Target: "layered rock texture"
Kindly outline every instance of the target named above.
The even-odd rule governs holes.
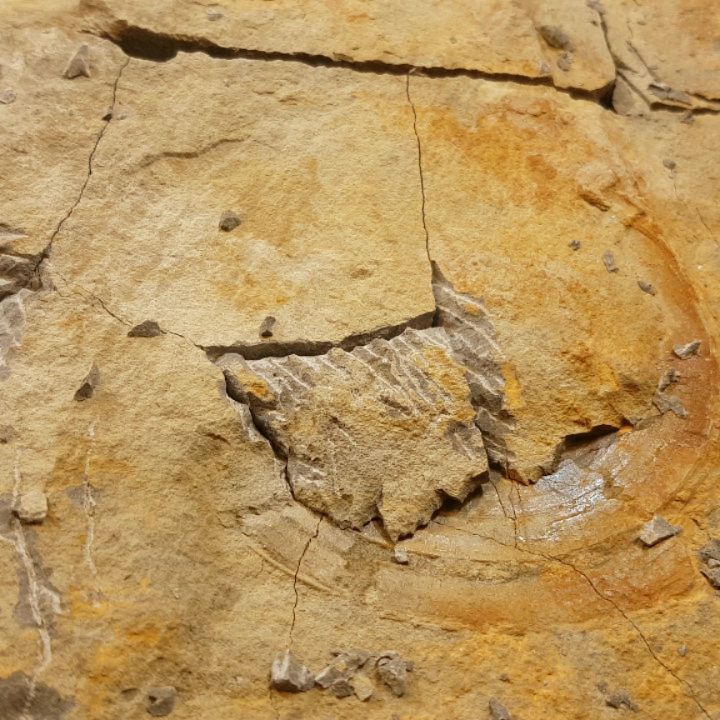
[[[7,0],[0,8],[0,659],[1,720],[234,719],[616,718],[624,714],[667,720],[720,718],[720,522],[717,347],[720,334],[720,57],[716,9],[706,0],[436,2],[259,0]]]

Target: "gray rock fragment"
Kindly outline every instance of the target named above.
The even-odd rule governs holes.
[[[330,691],[338,698],[343,698],[351,696],[353,693],[353,687],[347,678],[341,678],[334,682],[330,687]]]
[[[14,514],[25,524],[38,524],[43,522],[47,516],[48,510],[48,505],[46,496],[41,490],[33,489],[20,494],[16,506],[13,510]]]
[[[568,244],[569,247],[575,251],[579,250],[581,246],[581,242],[576,239],[572,239]]]
[[[147,694],[147,713],[153,716],[167,716],[174,710],[177,694],[176,688],[169,686],[163,687],[151,688]]]
[[[558,58],[557,63],[558,68],[567,73],[570,70],[574,60],[574,56],[572,52],[563,51]]]
[[[608,706],[615,709],[620,709],[624,708],[633,712],[637,712],[639,708],[626,690],[620,690],[611,694],[606,698],[605,703]]]
[[[402,548],[395,546],[393,553],[393,559],[395,563],[402,565],[408,565],[410,561],[407,551]]]
[[[612,252],[608,250],[604,253],[602,258],[604,264],[607,271],[611,273],[615,273],[619,271],[619,269],[616,264],[614,256]]]
[[[62,75],[67,79],[74,79],[81,76],[90,77],[89,62],[89,46],[82,44],[70,60]]]
[[[304,692],[312,689],[315,683],[315,678],[312,672],[298,661],[291,652],[288,650],[277,655],[271,666],[271,687],[279,691],[288,692]]]
[[[701,572],[706,578],[712,586],[716,589],[720,590],[720,567],[712,568],[709,567],[701,569]]]
[[[711,541],[701,548],[698,552],[699,557],[702,561],[707,563],[713,560],[720,562],[720,539],[712,539]]]
[[[688,414],[681,402],[676,396],[660,392],[656,392],[653,398],[653,403],[661,413],[672,412],[679,417],[683,419],[687,418]]]
[[[83,380],[81,385],[74,395],[74,399],[77,401],[83,401],[91,398],[95,390],[99,384],[100,378],[99,371],[94,362],[91,368],[87,375]]]
[[[662,517],[656,515],[644,525],[638,537],[643,544],[648,547],[652,547],[662,541],[678,534],[681,530],[681,528],[674,526]]]
[[[404,695],[407,689],[407,673],[412,670],[412,664],[408,662],[397,653],[393,651],[386,651],[380,655],[376,665],[379,677],[385,685],[387,685],[396,697],[400,697]]]
[[[662,375],[658,383],[657,391],[662,392],[669,386],[678,382],[680,378],[680,374],[674,369],[670,369]]]
[[[676,163],[674,160],[670,159],[664,159],[663,162],[664,167],[665,167],[670,170],[674,170],[676,167]]]
[[[15,92],[11,88],[7,88],[0,93],[0,104],[11,104],[15,101],[17,97]]]
[[[512,720],[512,717],[508,710],[497,700],[493,698],[489,702],[489,713],[491,720]]]
[[[637,283],[640,289],[644,292],[650,295],[654,296],[658,293],[655,288],[652,284],[642,280],[638,280]]]
[[[319,672],[315,678],[315,682],[322,688],[325,689],[330,688],[332,685],[341,680],[346,679],[349,674],[347,668],[339,666],[338,664],[331,664]]]
[[[260,327],[259,331],[259,335],[264,338],[269,338],[273,336],[273,329],[276,322],[276,318],[272,316],[267,316],[263,321]]]
[[[558,49],[569,51],[573,51],[574,47],[572,42],[569,37],[560,27],[552,25],[543,25],[537,28],[544,41],[551,47]]]
[[[354,694],[361,701],[367,701],[374,694],[374,687],[372,681],[366,676],[361,674],[354,677],[351,682]]]
[[[229,232],[233,230],[241,224],[241,219],[238,214],[232,211],[226,211],[222,213],[219,223],[219,228],[225,232]]]
[[[693,356],[697,355],[699,349],[701,345],[701,340],[695,340],[685,344],[674,345],[673,352],[679,359],[687,359]]]
[[[164,334],[158,323],[152,320],[146,320],[132,328],[127,334],[128,337],[134,337],[149,338],[158,336]]]

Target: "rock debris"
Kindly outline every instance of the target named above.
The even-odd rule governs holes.
[[[219,228],[226,232],[230,232],[236,228],[241,224],[241,219],[239,215],[232,211],[229,210],[222,213],[219,223]]]
[[[558,26],[550,25],[541,25],[538,29],[542,37],[549,46],[567,51],[573,51],[574,47],[572,42],[566,32]]]
[[[276,318],[272,316],[267,316],[263,321],[260,327],[259,331],[259,335],[263,338],[269,338],[273,336],[273,329],[276,322]]]
[[[638,537],[641,542],[647,547],[652,547],[664,540],[677,535],[682,529],[672,525],[665,518],[656,515],[644,525]]]
[[[315,678],[312,672],[300,662],[295,657],[288,649],[278,655],[273,662],[271,668],[271,687],[278,691],[295,693],[298,692],[305,692],[313,688],[315,682]]]
[[[720,539],[713,539],[697,552],[702,565],[701,572],[713,587],[720,590]]]
[[[678,344],[674,346],[673,353],[679,358],[684,360],[697,355],[701,345],[701,340],[694,340],[686,344]]]
[[[637,282],[640,289],[647,294],[654,296],[658,293],[655,288],[652,284],[642,280],[638,280]]]
[[[630,695],[626,690],[619,690],[608,695],[605,700],[606,705],[614,709],[626,709],[634,712],[638,712],[639,708]]]
[[[395,547],[393,551],[393,559],[395,563],[402,565],[409,565],[410,561],[407,551],[399,547]]]
[[[83,44],[78,49],[68,63],[62,75],[67,79],[74,79],[78,77],[90,77],[89,56],[89,47]]]
[[[171,686],[159,687],[150,689],[147,693],[147,713],[153,716],[163,717],[172,713],[176,704],[177,692],[175,688]]]
[[[376,664],[378,675],[382,682],[389,687],[393,694],[397,697],[403,696],[407,692],[408,672],[412,671],[413,667],[412,663],[407,661],[394,651],[386,651],[380,654]]]
[[[603,255],[602,259],[606,269],[610,273],[616,273],[620,270],[616,264],[614,254],[608,250]]]
[[[127,333],[128,337],[147,338],[157,337],[164,334],[158,323],[152,320],[147,320],[135,326]]]
[[[13,510],[16,516],[25,524],[39,524],[43,522],[47,516],[48,512],[48,504],[46,495],[40,489],[33,489],[20,493],[16,506]]]
[[[489,701],[489,716],[491,720],[512,720],[512,716],[505,706],[494,698]]]
[[[680,400],[676,396],[661,392],[657,392],[653,398],[653,402],[656,407],[661,413],[672,412],[680,418],[685,419],[688,417],[687,411]]]
[[[98,386],[100,381],[100,374],[97,366],[94,362],[90,370],[75,393],[74,398],[77,401],[82,401],[90,399],[93,395],[95,390]]]

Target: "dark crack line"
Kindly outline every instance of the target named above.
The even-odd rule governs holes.
[[[95,155],[107,129],[112,121],[117,97],[118,86],[124,70],[129,64],[131,59],[129,56],[120,68],[113,84],[112,99],[110,109],[105,116],[104,123],[97,136],[88,158],[87,168],[87,173],[77,196],[75,200],[67,212],[58,223],[52,233],[46,246],[40,255],[35,267],[36,274],[39,273],[40,264],[49,256],[54,241],[66,223],[80,204],[83,198],[93,172],[93,163]]]
[[[691,684],[682,678],[656,654],[643,632],[635,622],[619,605],[615,600],[601,592],[589,576],[572,562],[563,558],[520,547],[518,545],[512,546],[489,536],[482,535],[450,524],[433,521],[437,524],[446,526],[460,532],[491,541],[504,547],[512,547],[523,553],[542,558],[548,561],[558,563],[569,568],[582,577],[587,584],[600,599],[612,606],[617,613],[632,627],[642,641],[651,657],[669,674],[675,679],[677,683],[686,688],[688,696],[708,720],[712,720],[711,716],[697,698],[695,691]]]
[[[320,515],[313,535],[310,536],[306,542],[298,561],[293,581],[293,590],[295,597],[292,612],[292,621],[289,632],[288,648],[292,649],[293,634],[296,622],[296,613],[299,602],[299,594],[297,586],[298,578],[303,561],[312,541],[318,537],[321,523],[324,517]]]
[[[529,86],[545,86],[576,99],[598,104],[598,91],[589,91],[578,88],[563,88],[555,85],[551,76],[532,77],[511,73],[496,73],[462,67],[448,67],[440,65],[416,65],[406,62],[393,63],[382,60],[356,60],[319,53],[263,50],[220,45],[204,37],[158,32],[117,20],[106,20],[106,27],[85,32],[117,44],[127,55],[155,62],[166,62],[176,57],[179,52],[202,53],[214,58],[229,60],[236,59],[295,62],[315,67],[341,68],[361,73],[403,75],[413,72],[420,72],[429,77],[466,77],[494,82],[506,82]]]

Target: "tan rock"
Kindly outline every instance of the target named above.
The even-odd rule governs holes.
[[[473,424],[474,414],[462,366],[455,361],[444,329],[436,328],[422,331],[409,330],[389,341],[377,340],[348,352],[333,348],[327,355],[243,361],[239,356],[227,356],[222,359],[232,396],[249,404],[256,421],[288,461],[287,474],[296,499],[330,516],[342,527],[358,528],[379,516],[392,538],[412,533],[420,524],[425,526],[445,495],[463,500],[488,468],[480,431]]]
[[[44,493],[38,489],[32,489],[20,494],[14,511],[17,516],[22,522],[30,524],[41,523],[47,517],[48,507],[47,499]]]
[[[177,333],[204,347],[253,346],[258,356],[301,348],[329,347],[358,334],[429,325],[434,308],[422,220],[422,203],[412,111],[406,96],[406,78],[284,62],[228,61],[184,54],[164,65],[131,59],[118,85],[115,113],[94,155],[94,170],[80,203],[53,244],[52,269],[67,279],[73,289],[98,296],[110,310],[134,326],[152,317],[165,331]],[[231,233],[218,229],[218,218],[230,207],[244,219]],[[258,337],[258,329],[269,314],[276,318],[271,341]],[[112,205],[112,222],[104,213]]]

